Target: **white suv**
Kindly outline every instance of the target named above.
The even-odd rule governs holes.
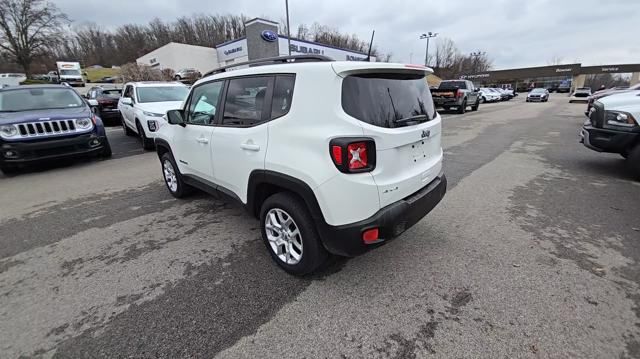
[[[166,184],[172,195],[182,198],[193,187],[212,193],[224,193],[241,202],[250,213],[260,219],[262,237],[273,259],[287,272],[300,275],[312,272],[322,265],[330,253],[343,256],[355,256],[398,236],[421,219],[439,203],[446,191],[446,179],[442,172],[441,119],[435,110],[425,76],[430,70],[422,66],[363,62],[334,62],[324,57],[303,55],[249,62],[264,65],[207,74],[193,86],[183,108],[167,112],[168,125],[160,128],[155,141]]]
[[[118,109],[122,118],[122,126],[126,135],[133,136],[137,135],[141,138],[144,149],[153,149],[155,136],[159,128],[165,123],[164,116],[169,110],[181,108],[186,97],[189,91],[188,87],[178,82],[133,82],[125,84],[121,97],[118,102]]]

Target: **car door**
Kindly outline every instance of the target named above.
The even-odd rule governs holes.
[[[180,170],[183,174],[195,176],[208,182],[213,182],[212,147],[212,135],[214,131],[215,120],[218,115],[219,104],[225,81],[215,81],[199,85],[192,90],[184,112],[186,126],[177,126],[174,136],[175,147],[174,152]]]
[[[224,192],[231,192],[246,203],[246,195],[249,176],[253,170],[264,169],[264,162],[266,154],[268,138],[268,122],[271,118],[271,102],[275,76],[248,76],[228,80],[221,118],[212,137],[212,154],[215,182],[221,186],[220,190]]]
[[[125,104],[121,101],[125,98],[129,98],[133,101],[133,85],[127,85],[124,90],[122,96],[119,100],[118,108],[120,111],[123,119],[129,128],[133,129],[137,131],[135,124],[133,120],[133,103],[130,105]]]

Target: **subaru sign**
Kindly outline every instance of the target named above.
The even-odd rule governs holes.
[[[264,40],[268,42],[273,42],[277,41],[278,37],[278,35],[274,32],[270,30],[264,30],[263,32],[262,30],[261,36],[263,39]]]

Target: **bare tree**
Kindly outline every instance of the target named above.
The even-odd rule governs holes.
[[[561,65],[565,63],[564,58],[560,56],[554,54],[551,58],[547,60],[547,64],[550,66],[555,65]]]
[[[26,74],[30,75],[31,71],[30,67],[35,58],[43,54],[51,44],[62,40],[63,26],[69,22],[67,15],[63,13],[52,3],[42,0],[0,0],[0,50],[6,54],[8,58],[21,66]]]

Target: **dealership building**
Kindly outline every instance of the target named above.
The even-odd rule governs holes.
[[[283,56],[289,55],[289,48],[292,55],[314,54],[323,55],[336,60],[349,61],[361,61],[366,59],[367,54],[308,41],[291,38],[278,34],[278,23],[263,19],[256,18],[245,22],[245,29],[247,36],[210,47],[196,46],[178,43],[170,43],[155,50],[137,59],[137,63],[161,69],[169,68],[177,71],[184,68],[195,68],[203,74],[217,68],[247,61],[270,57]],[[375,57],[371,57],[371,61],[375,61]]]
[[[489,71],[485,72],[462,75],[461,78],[470,80],[481,87],[504,87],[517,88],[520,92],[533,87],[541,87],[551,89],[556,89],[562,87],[573,89],[584,86],[587,76],[608,73],[631,73],[630,83],[633,84],[640,82],[640,64],[624,64],[593,66],[583,66],[579,63],[573,64],[559,65]]]

